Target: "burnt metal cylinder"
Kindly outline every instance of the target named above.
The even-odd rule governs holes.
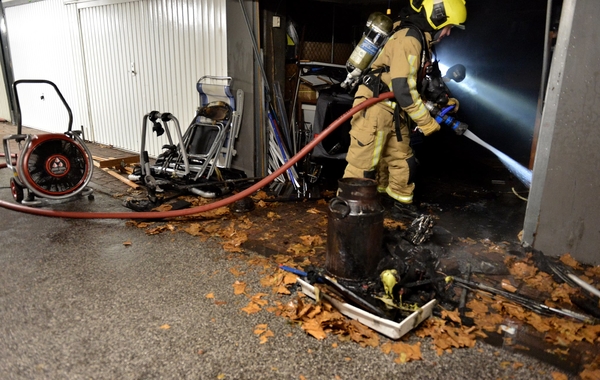
[[[332,276],[350,280],[364,280],[376,276],[377,265],[383,257],[382,243],[383,237],[383,218],[384,210],[379,201],[376,181],[363,178],[343,178],[338,181],[338,195],[329,202],[328,215],[327,247],[325,268]]]

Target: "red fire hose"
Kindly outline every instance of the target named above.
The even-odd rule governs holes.
[[[5,162],[1,163],[0,164],[0,169],[2,169],[7,167],[7,163]],[[11,154],[11,158],[15,158],[16,160],[16,154]],[[5,157],[5,153],[0,153],[0,157]],[[13,160],[12,163],[12,165],[16,165],[16,161]]]
[[[377,98],[371,98],[345,112],[345,113],[333,122],[286,163],[274,172],[252,186],[236,194],[221,200],[205,205],[183,210],[168,211],[160,212],[85,212],[59,211],[34,208],[18,204],[0,200],[0,207],[16,211],[37,215],[51,217],[57,217],[77,219],[158,219],[178,217],[205,212],[227,205],[244,198],[252,194],[268,184],[283,173],[307,154],[319,143],[337,128],[357,112],[383,100],[394,97],[392,92],[387,92],[382,94]]]

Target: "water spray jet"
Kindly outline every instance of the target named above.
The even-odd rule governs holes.
[[[532,181],[532,171],[526,168],[507,155],[482,140],[469,130],[467,130],[462,134],[466,137],[470,139],[488,150],[498,157],[498,158],[511,173],[521,182],[529,189],[531,185]]]

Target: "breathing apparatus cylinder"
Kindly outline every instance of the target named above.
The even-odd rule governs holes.
[[[346,64],[346,68],[348,72],[346,79],[341,84],[341,88],[351,88],[355,86],[365,69],[369,67],[373,59],[378,53],[386,41],[393,29],[393,21],[387,16],[380,12],[374,12],[369,17],[366,24],[366,29],[361,39],[349,58]]]

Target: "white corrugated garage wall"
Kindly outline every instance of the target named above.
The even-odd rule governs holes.
[[[81,112],[74,126],[84,125],[87,139],[135,152],[139,151],[143,116],[153,110],[173,113],[185,128],[194,116],[198,101],[195,83],[203,75],[227,75],[225,0],[186,0],[92,1],[64,5],[61,0],[49,0],[41,2],[7,8],[8,29],[15,75],[17,79],[35,76],[55,81],[71,105],[74,113]],[[45,130],[62,132],[65,128],[51,129],[39,110],[39,89],[24,91],[22,103],[23,124]],[[164,138],[149,138],[148,149],[151,155],[156,156],[165,142]],[[56,51],[50,60],[38,55],[40,48],[47,53]],[[55,18],[52,22],[39,25],[43,18]],[[44,33],[51,35],[40,42],[38,36]],[[55,20],[62,20],[60,27]],[[53,26],[53,33],[46,33]]]
[[[6,5],[5,12],[9,45],[11,50],[13,71],[15,80],[24,79],[43,79],[53,81],[63,94],[73,111],[74,125],[78,130],[81,125],[90,126],[85,107],[85,95],[83,89],[83,66],[77,62],[77,27],[76,8],[64,6],[60,0],[51,0],[10,7]],[[67,113],[52,88],[46,85],[23,84],[18,86],[19,99],[21,104],[22,118],[23,125],[34,127],[49,132],[65,132],[68,120]],[[78,92],[78,79],[81,84]]]

